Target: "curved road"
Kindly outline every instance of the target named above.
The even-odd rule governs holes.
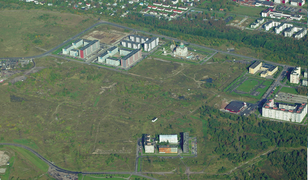
[[[48,160],[46,159],[34,150],[26,146],[20,144],[10,143],[0,143],[0,145],[6,145],[19,147],[25,149],[29,151],[35,155],[50,166],[51,167],[52,167],[58,171],[61,172],[73,174],[80,174],[80,173],[85,175],[90,174],[130,174],[139,176],[153,180],[158,180],[155,178],[144,175],[140,173],[134,172],[90,172],[72,171],[64,169],[61,168],[57,166]]]

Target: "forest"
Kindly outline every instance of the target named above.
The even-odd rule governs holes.
[[[179,38],[186,35],[200,36],[208,39],[208,41],[203,43],[206,45],[218,46],[227,40],[238,46],[238,47],[247,46],[263,53],[267,60],[294,65],[303,66],[307,66],[308,62],[308,42],[306,41],[307,37],[299,40],[296,40],[292,38],[286,38],[282,36],[279,36],[268,33],[261,33],[263,32],[254,33],[242,31],[238,29],[227,26],[223,20],[210,20],[206,21],[202,20],[208,15],[204,14],[188,15],[191,18],[183,18],[171,21],[144,16],[138,13],[133,13],[128,15],[129,17],[125,19],[120,19],[116,18],[112,20],[119,23],[123,23],[149,27],[163,35]],[[218,45],[215,41],[219,40],[220,42]]]
[[[202,106],[199,110],[201,118],[207,121],[207,136],[203,137],[207,140],[218,143],[213,153],[219,155],[221,159],[226,158],[230,161],[235,164],[251,159],[257,156],[259,152],[264,152],[270,149],[277,149],[267,155],[268,160],[275,164],[275,167],[282,169],[288,174],[288,179],[302,179],[299,177],[306,177],[304,170],[306,166],[303,162],[306,161],[306,156],[303,155],[307,153],[304,149],[297,151],[293,151],[292,153],[279,151],[282,148],[302,148],[306,146],[307,140],[307,127],[291,124],[260,120],[255,116],[244,117],[222,112],[209,106]],[[255,175],[265,178],[269,175],[260,173],[262,174]],[[290,164],[298,164],[291,168]],[[290,156],[287,161],[287,156]],[[290,172],[289,168],[293,169]],[[244,172],[243,176],[246,176]]]

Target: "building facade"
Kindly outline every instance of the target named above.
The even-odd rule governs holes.
[[[121,65],[122,67],[127,68],[129,67],[141,58],[142,58],[142,51],[141,49],[137,49],[135,50],[134,50],[127,54],[125,57],[121,58]]]
[[[178,142],[178,140],[177,135],[159,135],[159,143],[165,142],[169,142],[171,144],[177,144]]]
[[[143,141],[144,145],[145,153],[154,153],[154,144],[151,140],[151,136],[147,134],[144,134],[143,137]]]
[[[295,67],[295,69],[291,72],[290,77],[290,83],[297,84],[300,82],[300,78],[301,68],[299,67]]]
[[[151,51],[153,49],[157,46],[158,46],[159,40],[159,38],[157,37],[153,37],[145,42],[144,43],[144,51]]]
[[[184,153],[189,153],[189,132],[184,132],[183,135],[182,142],[183,148],[182,146],[183,152]]]
[[[252,64],[249,68],[249,72],[250,74],[254,74],[261,69],[262,63],[263,62],[257,61],[256,62]]]
[[[176,146],[169,145],[163,146],[165,145],[160,145],[159,148],[159,153],[177,153],[178,151],[178,147]]]
[[[274,101],[274,99],[271,99],[267,101],[262,108],[262,116],[265,117],[276,119],[293,122],[302,122],[307,113],[307,103],[303,103],[294,105],[279,103],[275,104]]]

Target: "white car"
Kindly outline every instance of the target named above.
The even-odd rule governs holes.
[[[155,122],[159,119],[156,117],[152,119],[152,122]]]

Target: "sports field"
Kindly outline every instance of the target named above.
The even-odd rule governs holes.
[[[249,92],[258,85],[259,85],[260,81],[259,83],[259,80],[253,79],[249,79],[245,81],[236,89],[240,91],[247,92],[247,93]]]

